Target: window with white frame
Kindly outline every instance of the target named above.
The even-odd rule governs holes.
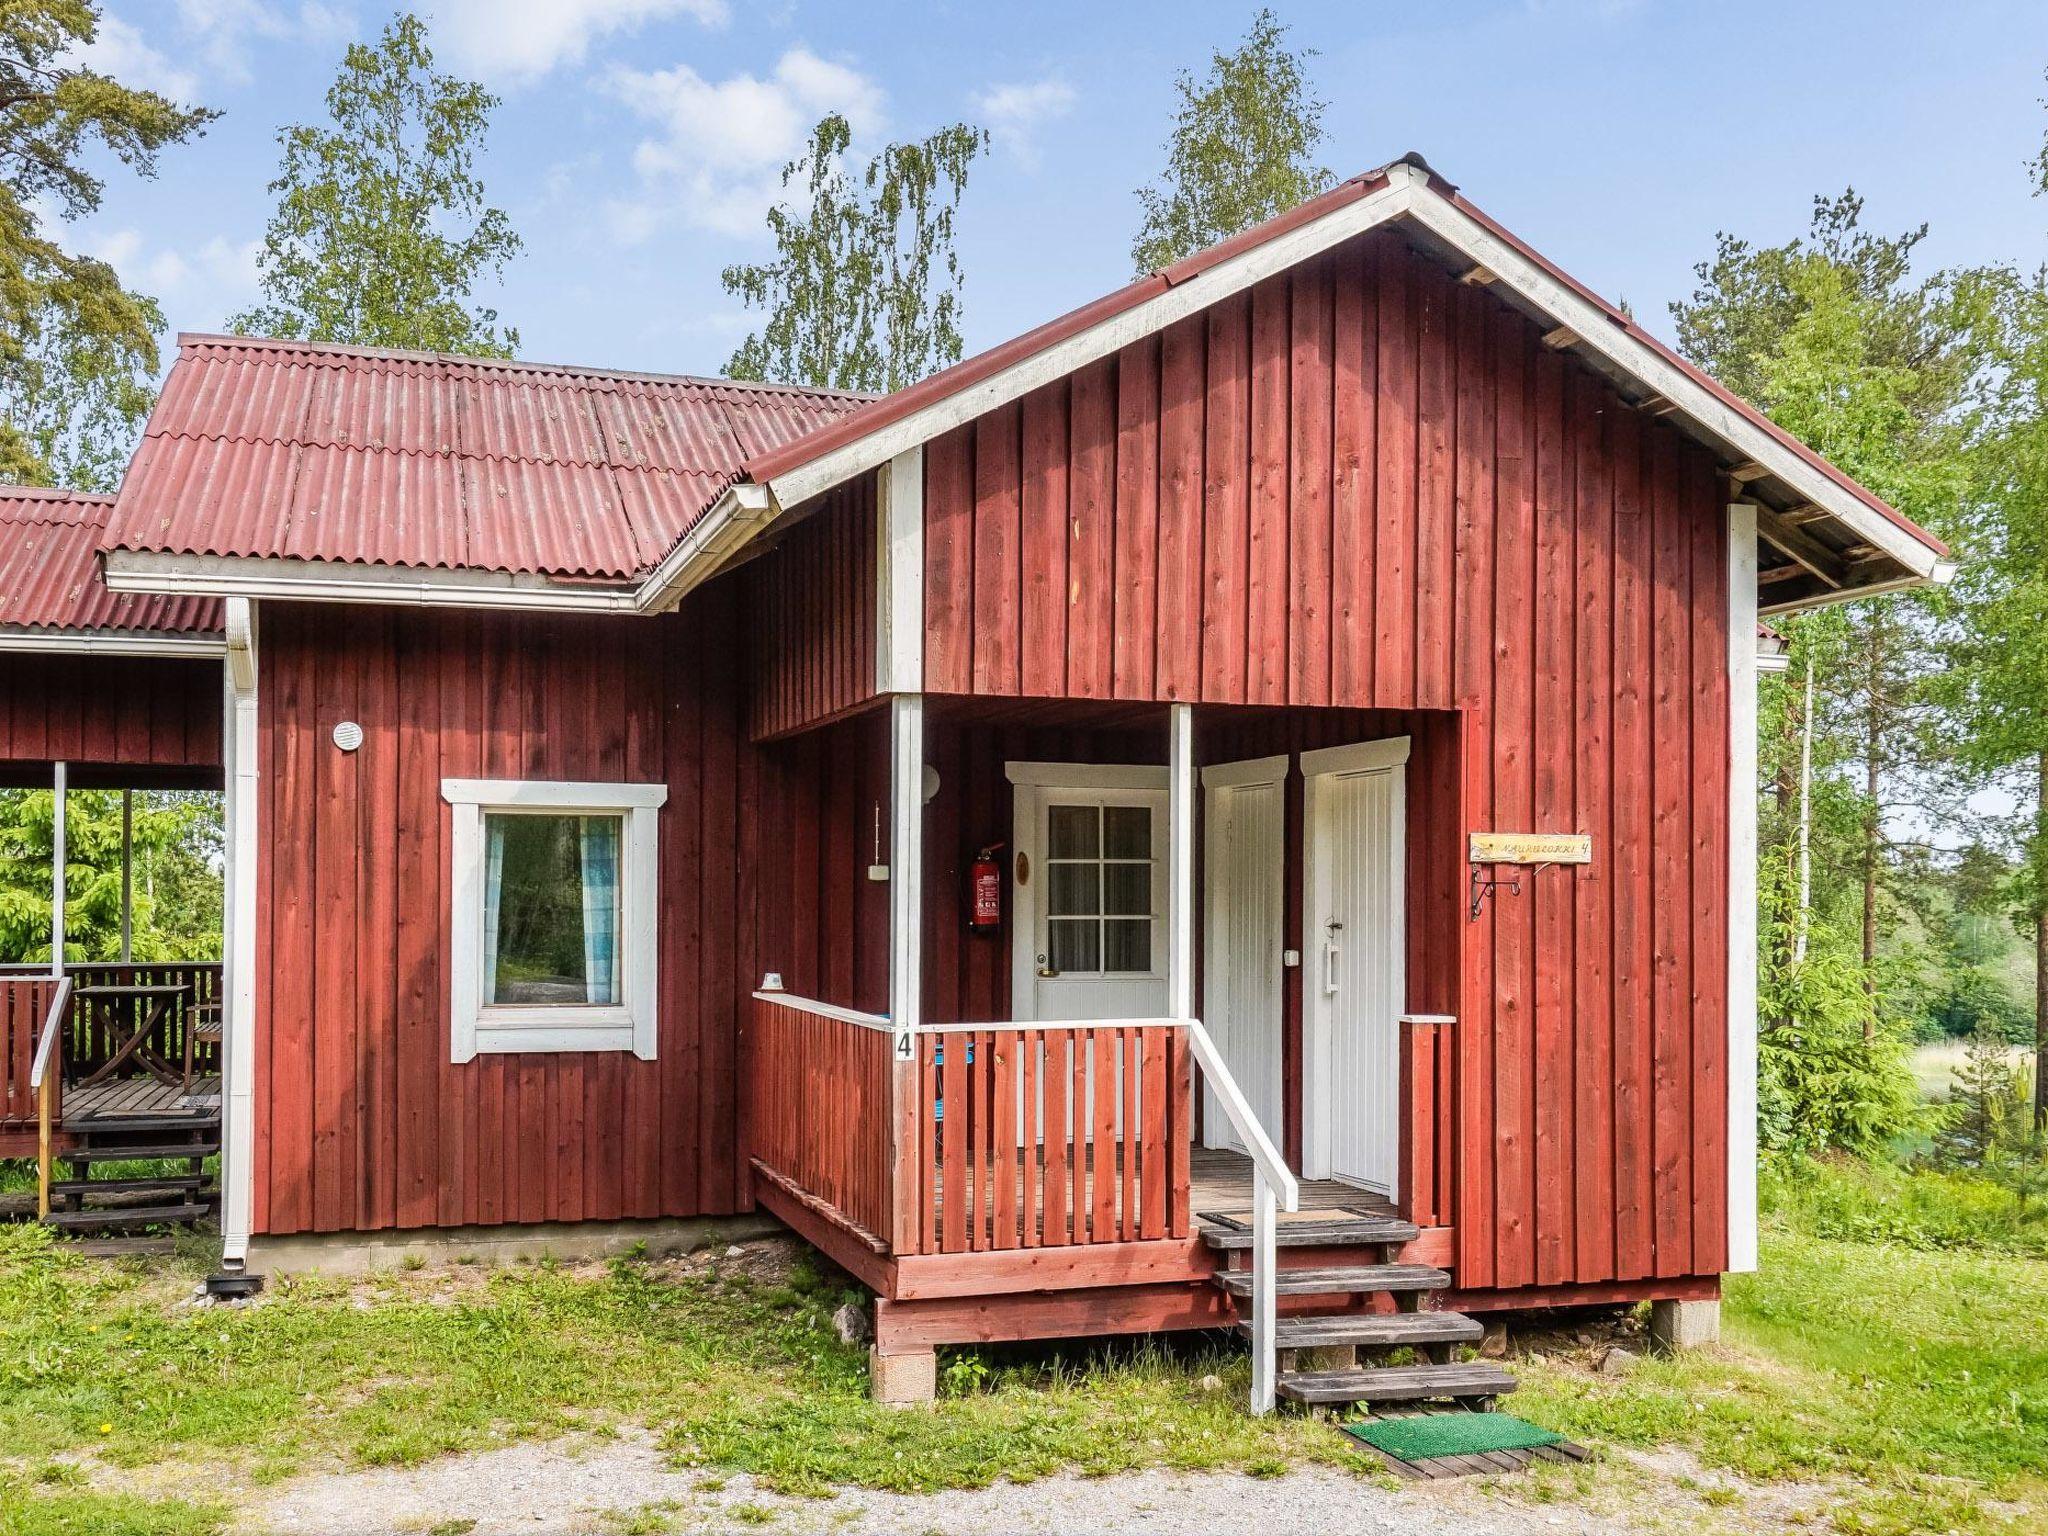
[[[536,1051],[626,1051],[653,1060],[656,1040],[657,818],[667,792],[663,785],[444,779],[442,796],[453,808],[451,946],[452,1060],[462,1063],[479,1054]]]

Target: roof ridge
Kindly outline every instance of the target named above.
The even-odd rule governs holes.
[[[869,400],[883,398],[874,392],[825,388],[771,381],[753,381],[720,376],[609,368],[596,365],[475,356],[455,353],[302,341],[288,338],[242,336],[203,332],[180,332],[177,339],[180,352],[193,348],[239,348],[299,353],[316,358],[367,359],[472,367],[489,372],[529,373],[615,382],[682,385],[709,389],[728,388],[743,392],[793,395],[803,398],[837,400]]]
[[[67,487],[50,487],[0,482],[0,501],[35,501],[39,502],[112,505],[116,498],[115,493],[79,490]]]

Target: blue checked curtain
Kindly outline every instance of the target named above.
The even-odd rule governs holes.
[[[583,902],[583,929],[587,1002],[597,1005],[611,1005],[617,1001],[616,973],[620,818],[613,817],[585,817],[581,819],[581,855]]]
[[[498,1002],[498,968],[500,901],[505,847],[505,824],[501,817],[485,817],[487,850],[484,899],[484,969],[486,1002]]]

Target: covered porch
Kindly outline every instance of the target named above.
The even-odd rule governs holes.
[[[1228,1262],[1248,1262],[1258,1400],[1269,1401],[1287,1212],[1386,1219],[1404,1232],[1399,1261],[1449,1268],[1453,1261],[1454,1049],[1462,862],[1456,841],[1457,718],[1445,714],[902,697],[781,743],[768,820],[784,828],[787,908],[763,922],[761,972],[741,1065],[754,1196],[878,1293],[877,1348],[1231,1325],[1241,1313],[1213,1278]],[[1312,858],[1318,777],[1360,744],[1396,741],[1407,766],[1407,798],[1380,805],[1390,913],[1352,938],[1322,933]],[[1370,988],[1382,1078],[1356,1078],[1365,1057],[1332,1050],[1332,1032],[1363,1019],[1332,1008],[1356,968]],[[1203,1233],[1235,1226],[1249,1237],[1229,1261]]]

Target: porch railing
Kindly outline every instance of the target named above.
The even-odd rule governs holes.
[[[37,1104],[38,1218],[43,1219],[50,1215],[54,1140],[60,1109],[64,1023],[74,984],[69,977],[54,979],[31,1064],[28,1082]]]
[[[1185,1021],[1158,1018],[1000,1026],[965,1024],[926,1026],[917,1035],[915,1253],[956,1252],[1136,1241],[1187,1237],[1191,1093]]]
[[[1189,1238],[1192,1065],[1199,1065],[1253,1162],[1252,1333],[1254,1412],[1273,1408],[1277,1325],[1277,1212],[1299,1208],[1299,1187],[1199,1020],[1174,1018],[923,1026],[905,1043],[914,1081],[902,1149],[913,1162],[907,1170],[891,1158],[897,1047],[887,1018],[770,991],[756,992],[746,1076],[751,1152],[756,1169],[786,1194],[880,1254],[913,1255]]]
[[[1400,1133],[1400,1189],[1404,1215],[1420,1227],[1451,1225],[1454,1175],[1453,1110],[1456,1019],[1442,1015],[1411,1015],[1403,1017],[1400,1037],[1402,1101]]]
[[[879,1253],[887,1252],[890,1212],[891,1040],[887,1018],[803,999],[756,992],[747,1076],[748,1120],[752,1156],[770,1176],[786,1184],[794,1197],[822,1208]]]

